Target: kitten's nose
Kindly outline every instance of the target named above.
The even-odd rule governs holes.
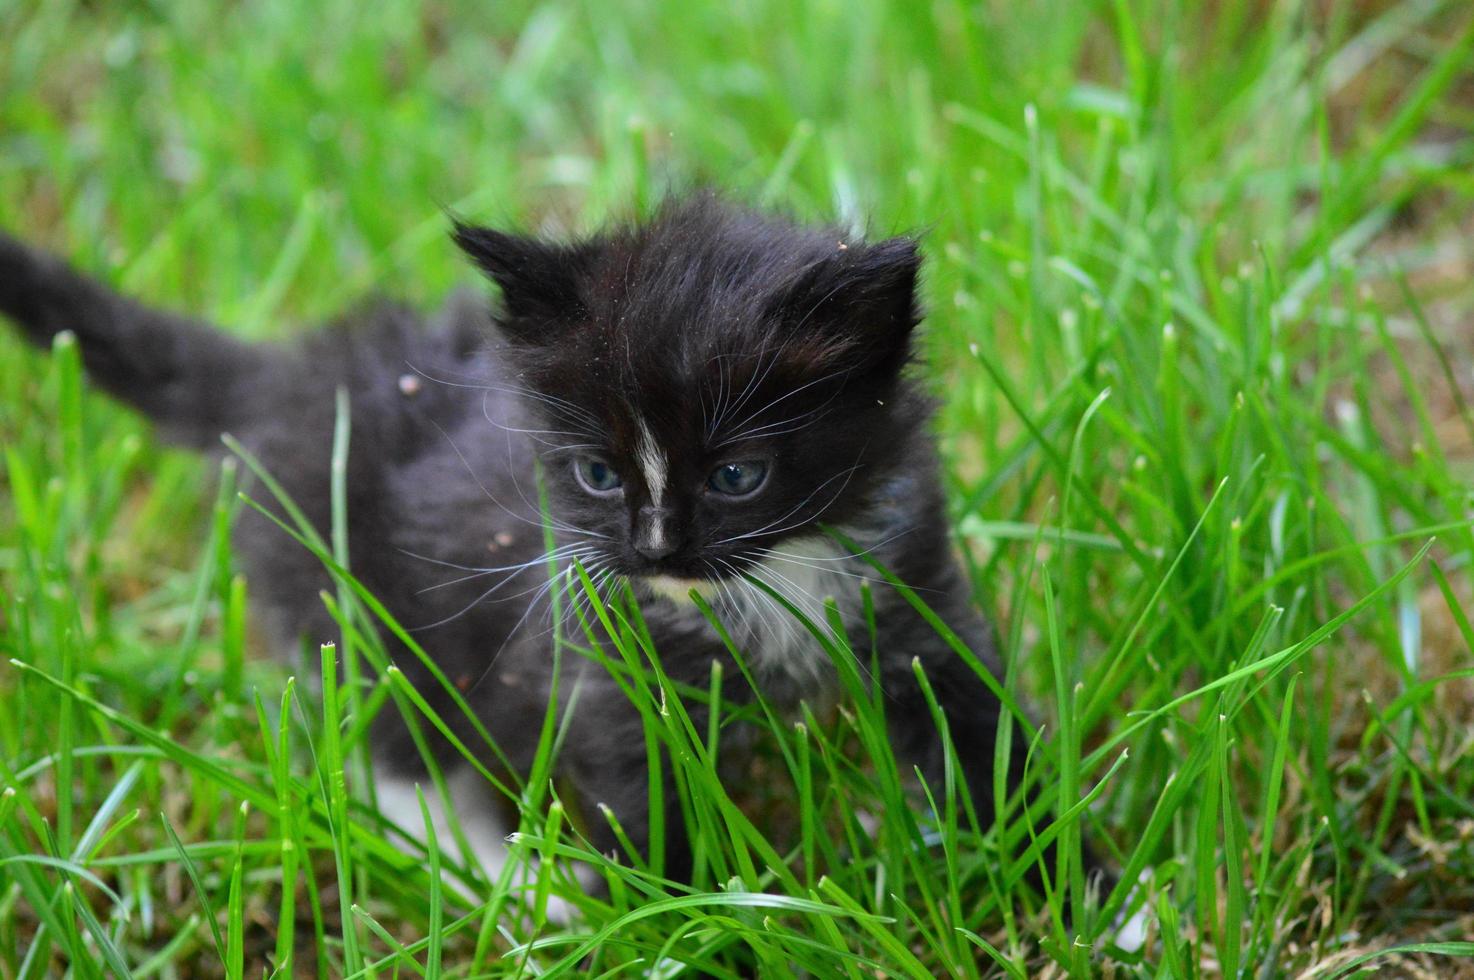
[[[669,512],[664,509],[647,505],[640,508],[637,514],[633,539],[633,547],[642,557],[652,561],[663,559],[676,552],[680,544],[672,527]]]

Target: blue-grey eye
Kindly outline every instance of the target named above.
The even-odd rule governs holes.
[[[723,464],[713,471],[708,482],[711,489],[722,494],[736,496],[744,495],[754,492],[763,482],[767,472],[767,464],[760,461],[743,461]]]
[[[613,468],[606,461],[593,457],[579,457],[575,462],[575,471],[580,482],[589,492],[606,493],[618,488],[622,485],[622,480]]]

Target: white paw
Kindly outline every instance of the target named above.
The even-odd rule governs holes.
[[[480,883],[500,879],[511,857],[508,840],[510,829],[494,806],[489,805],[485,781],[473,770],[464,766],[447,777],[446,786],[466,846],[463,850],[451,828],[445,805],[433,786],[423,788],[432,831],[442,852],[458,856],[459,863],[480,871]],[[375,770],[375,790],[381,814],[410,835],[403,843],[418,847],[427,839],[426,827],[414,781],[402,775]],[[524,907],[530,907],[541,872],[539,860],[531,857],[516,870],[513,889]],[[548,894],[545,905],[545,921],[564,927],[578,918],[578,908],[559,895]],[[574,865],[573,876],[587,894],[597,884],[597,874],[587,865]],[[460,885],[473,895],[481,884],[452,873]]]
[[[1142,870],[1113,925],[1115,929],[1113,943],[1125,952],[1135,952],[1141,949],[1145,943],[1152,911],[1149,898],[1145,893],[1152,868]]]

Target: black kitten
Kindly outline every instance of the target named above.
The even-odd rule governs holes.
[[[535,503],[540,462],[561,567],[579,559],[599,587],[632,583],[666,671],[677,681],[704,687],[712,664],[731,655],[688,595],[704,594],[731,629],[766,698],[783,707],[832,699],[840,688],[829,659],[805,628],[756,583],[763,583],[821,624],[828,595],[861,637],[861,583],[873,586],[881,684],[898,757],[940,784],[944,747],[911,665],[918,658],[940,702],[979,816],[990,820],[999,703],[981,679],[895,591],[824,529],[833,527],[913,588],[995,673],[990,631],[968,601],[968,587],[951,553],[925,396],[907,374],[917,321],[918,248],[909,238],[868,243],[743,210],[705,195],[666,205],[652,221],[560,245],[481,228],[457,225],[454,239],[502,290],[500,314],[460,297],[427,323],[401,309],[377,309],[290,346],[248,346],[199,324],[140,306],[0,235],[0,308],[40,345],[70,329],[96,382],[156,420],[173,439],[209,449],[228,431],[260,458],[322,532],[327,532],[335,389],[346,386],[351,399],[349,545],[353,570],[465,691],[515,769],[530,766],[548,697],[551,655],[543,520]],[[585,662],[567,673],[582,684],[558,774],[575,787],[599,847],[619,846],[594,804],[608,805],[639,850],[648,846],[647,755],[638,712],[602,667]],[[333,639],[338,631],[317,597],[328,581],[318,561],[251,514],[238,531],[257,604],[284,645]],[[690,858],[675,792],[666,791],[666,872],[688,876]],[[413,773],[418,757],[393,720],[377,740],[386,772]],[[387,635],[388,651],[446,719],[457,713],[416,660]],[[1022,773],[1023,737],[1014,737],[1009,784]],[[481,821],[486,805],[459,807]]]

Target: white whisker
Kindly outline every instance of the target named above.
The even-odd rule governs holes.
[[[768,554],[793,558],[802,558],[808,561],[827,562],[845,562],[874,552],[886,545],[916,530],[917,525],[909,525],[874,544],[859,551],[849,552],[827,557],[820,556],[797,555],[792,553],[770,548],[764,548],[756,549]]]
[[[798,504],[783,515],[756,530],[733,536],[714,543],[716,546],[749,539],[766,534],[775,536],[802,524],[812,522],[840,498],[854,473],[861,467],[862,463],[857,463],[847,469],[834,474],[824,481]],[[826,486],[842,476],[846,479],[834,496],[814,515],[775,531],[771,530],[772,526],[786,520],[798,512]]]
[[[815,424],[830,413],[828,409],[814,409],[796,416],[750,430],[740,432],[713,444],[713,450],[755,439],[768,438],[791,434]],[[800,423],[799,420],[811,415],[814,416]]]
[[[516,565],[477,570],[470,574],[419,589],[415,594],[421,594],[473,580],[491,574],[510,572],[514,576],[532,567],[567,558],[596,553],[599,549],[593,545],[583,545],[578,547],[568,546],[551,552],[547,552],[526,562]]]
[[[510,570],[521,567],[524,563],[520,563],[498,567],[487,567],[463,565],[422,555],[403,548],[395,548],[402,554],[422,561],[441,566],[469,572],[483,573]],[[540,559],[545,560],[554,556],[563,549],[585,544],[584,542],[571,542],[541,554]]]
[[[561,589],[560,594],[565,595],[570,591],[576,578],[573,568],[573,563],[569,562],[550,576],[534,590],[537,594],[527,603],[522,615],[506,636],[488,661],[485,669],[465,690],[466,695],[476,689],[490,674],[501,654],[513,640],[533,641],[541,638],[554,630],[552,625],[533,634],[523,636],[522,631],[533,612],[542,601],[552,595],[554,589]],[[608,558],[584,564],[585,572],[599,568]],[[591,581],[599,582],[599,575],[591,575]],[[604,571],[605,579],[613,572]],[[553,606],[549,602],[549,613]]]
[[[760,351],[758,355],[760,366],[763,358],[767,358],[767,365],[752,375],[737,401],[724,411],[717,420],[714,430],[718,430],[728,415],[733,414],[740,410],[760,387],[779,362],[783,353],[797,336],[797,331],[788,333],[776,349],[769,351]]]
[[[850,369],[846,368],[822,376],[781,394],[763,406],[748,413],[741,422],[733,424],[734,435],[719,443],[718,446],[725,445],[741,438],[751,438],[752,434],[744,432],[744,427],[759,416],[785,401],[812,387],[839,379],[848,374]],[[838,396],[839,388],[816,408],[788,419],[761,427],[757,431],[785,424],[826,408]]]
[[[461,617],[496,593],[519,576],[522,572],[515,572],[482,593],[456,613],[432,623],[410,629],[410,632],[418,632],[433,629],[447,624]],[[497,602],[505,602],[517,599],[539,590],[544,586],[537,586],[493,600]],[[529,602],[529,607],[537,602],[535,598]]]
[[[595,433],[601,428],[599,421],[593,414],[570,401],[522,386],[496,382],[463,383],[438,378],[411,364],[406,364],[411,370],[428,380],[444,386],[474,390],[491,391],[515,395],[545,404],[559,412],[565,412],[583,424],[590,426]]]
[[[533,527],[544,530],[549,527],[570,533],[607,540],[608,535],[571,526],[551,519],[535,521],[513,511],[500,501],[485,485],[448,433],[437,423],[431,419],[431,423],[448,443],[468,473],[486,497],[505,513],[514,519]],[[536,513],[538,508],[529,506]],[[510,445],[510,435],[508,441]]]
[[[825,575],[834,575],[868,582],[872,579],[865,574],[842,569],[825,567],[800,558],[784,556],[765,549],[756,549],[752,552],[775,561],[810,569]],[[846,558],[827,559],[825,558],[815,559],[815,561],[839,561],[846,560]]]

